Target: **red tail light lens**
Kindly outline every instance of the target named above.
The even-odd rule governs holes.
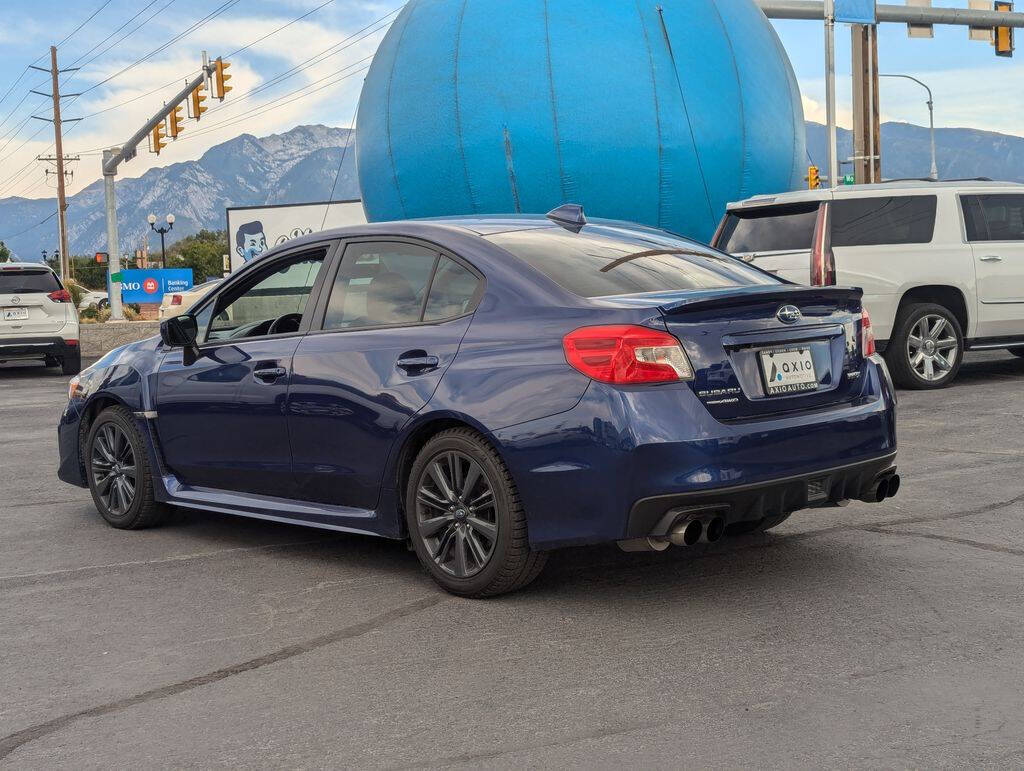
[[[831,247],[829,229],[829,207],[826,202],[820,206],[814,234],[811,261],[811,286],[831,286],[836,284],[836,272],[834,254]]]
[[[640,384],[689,380],[693,378],[692,367],[678,339],[666,332],[630,325],[612,325],[580,328],[567,335],[562,342],[568,363],[583,374],[601,382],[613,384]]]
[[[177,306],[182,304],[182,299],[181,295],[177,294],[172,294],[170,305]]]
[[[870,317],[867,309],[862,309],[861,326],[862,348],[863,356],[868,357],[876,352],[875,337],[872,328]]]
[[[50,293],[47,295],[50,300],[61,303],[68,303],[72,302],[72,298],[67,289],[62,289]]]

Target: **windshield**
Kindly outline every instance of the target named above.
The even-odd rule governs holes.
[[[552,228],[510,231],[487,236],[490,241],[528,263],[566,289],[582,297],[596,297],[680,290],[699,290],[757,284],[779,283],[776,279],[733,258],[691,241],[668,234],[609,227],[589,227],[579,234]]]
[[[59,281],[53,273],[48,270],[30,269],[0,269],[0,294],[35,293],[49,293],[62,289]]]

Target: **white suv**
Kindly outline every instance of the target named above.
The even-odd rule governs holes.
[[[79,317],[71,297],[54,271],[41,263],[1,263],[0,268],[0,362],[24,359],[42,359],[49,366],[61,366],[64,374],[77,374],[81,368],[81,352],[79,342]]]
[[[950,384],[959,369],[966,349],[1005,349],[1024,357],[1024,185],[986,181],[896,181],[887,183],[803,191],[756,197],[730,205],[712,244],[766,270],[797,283],[853,285],[862,288],[876,338],[898,383],[909,388],[939,388]]]

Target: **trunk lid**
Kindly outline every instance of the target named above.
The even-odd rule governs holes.
[[[694,368],[695,378],[689,385],[713,416],[722,421],[751,419],[848,403],[860,397],[863,366],[861,335],[861,291],[857,289],[779,285],[762,285],[692,292],[674,292],[604,299],[622,306],[657,307],[661,324],[680,340]]]
[[[45,268],[1,268],[0,273],[0,337],[17,337],[56,334],[67,324],[70,303],[55,302],[48,295],[63,288],[54,274]]]

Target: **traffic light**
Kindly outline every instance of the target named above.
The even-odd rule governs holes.
[[[808,189],[812,190],[821,188],[821,184],[819,168],[811,164],[808,168],[807,182],[808,180]]]
[[[205,91],[205,83],[200,83],[191,93],[190,98],[192,110],[192,117],[198,121],[202,114],[210,108],[203,105],[207,98]]]
[[[222,101],[225,97],[228,91],[232,90],[232,87],[226,85],[226,81],[230,79],[231,75],[227,74],[226,70],[230,67],[230,63],[224,61],[218,57],[215,63],[215,97]]]
[[[161,150],[166,146],[166,137],[164,123],[159,123],[153,128],[151,137],[152,143],[152,151],[159,155]]]
[[[107,263],[109,254],[106,252],[95,252],[95,262],[98,264],[103,264]]]
[[[994,32],[993,39],[996,55],[1003,57],[1012,57],[1014,48],[1014,32],[1013,27],[995,27]],[[998,12],[1012,12],[1013,8],[1013,3],[1008,0],[996,0],[994,3],[994,10]]]
[[[169,135],[172,139],[176,139],[183,130],[183,107],[179,105],[173,109],[169,115]]]

